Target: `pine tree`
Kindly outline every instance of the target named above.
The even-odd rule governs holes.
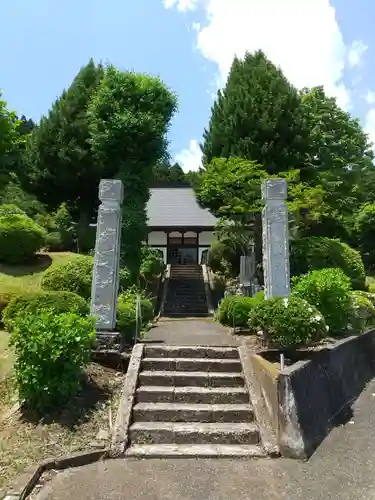
[[[212,113],[208,128],[204,133],[204,140],[201,146],[205,165],[216,157],[237,157],[254,161],[264,166],[269,174],[302,168],[306,160],[308,148],[308,131],[303,119],[299,94],[277,67],[268,60],[261,50],[254,54],[246,53],[243,60],[235,58],[232,65],[226,86],[223,90],[218,92],[218,97],[212,108]]]

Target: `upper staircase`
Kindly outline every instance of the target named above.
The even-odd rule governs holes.
[[[202,268],[200,265],[171,265],[171,270],[168,285],[166,297],[163,308],[163,316],[172,317],[191,317],[208,316],[209,313]]]

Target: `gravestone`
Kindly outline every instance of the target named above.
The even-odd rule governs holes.
[[[283,179],[270,179],[263,182],[262,187],[262,197],[265,202],[262,214],[263,257],[263,266],[265,289],[265,299],[278,296],[287,297],[290,295],[289,243],[288,214],[288,209],[286,204],[287,192],[287,182]]]
[[[99,189],[99,197],[101,204],[98,210],[95,251],[92,285],[91,304],[91,315],[96,316],[96,328],[98,333],[103,332],[113,332],[116,325],[116,308],[119,283],[119,269],[121,225],[121,205],[123,201],[123,186],[121,180],[113,180],[101,179]]]

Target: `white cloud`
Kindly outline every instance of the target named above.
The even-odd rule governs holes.
[[[368,48],[367,44],[366,46],[362,41],[355,40],[357,41],[353,41],[351,45],[348,50],[348,63],[350,68],[352,68],[357,67],[361,65],[363,59],[363,55],[364,55]]]
[[[371,141],[375,144],[375,108],[370,108],[367,113],[365,120],[364,130],[369,136]]]
[[[205,58],[217,64],[219,76],[218,84],[224,86],[234,55],[243,57],[246,51],[262,49],[274,63],[280,65],[286,75],[297,88],[323,85],[328,94],[336,97],[340,106],[346,109],[350,108],[350,94],[342,79],[345,65],[355,66],[359,64],[366,47],[361,41],[353,42],[350,48],[346,47],[335,14],[335,10],[329,0],[207,0],[163,0],[167,8],[175,7],[182,12],[202,7],[206,14],[206,24],[197,31],[197,46]]]
[[[202,163],[202,153],[200,149],[199,144],[197,140],[191,140],[190,143],[189,148],[183,150],[176,155],[175,159],[181,166],[184,171],[187,172],[191,170],[196,171],[201,167]]]
[[[374,104],[375,102],[375,92],[368,90],[367,95],[366,93],[365,99],[368,104]]]
[[[163,2],[166,9],[171,8],[175,6],[179,11],[183,12],[195,9],[197,4],[199,0],[163,0]]]

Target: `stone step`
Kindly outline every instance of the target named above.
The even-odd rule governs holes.
[[[126,451],[125,456],[135,458],[152,458],[156,459],[163,458],[263,458],[267,456],[260,446],[254,445],[234,445],[212,444],[201,445],[197,444],[184,445],[172,444],[145,444],[143,445],[134,445],[129,447]]]
[[[178,422],[134,422],[129,429],[129,436],[131,444],[151,444],[155,443],[160,444],[188,444],[192,443],[197,444],[259,444],[259,432],[257,426],[253,423],[224,423]]]
[[[200,318],[209,317],[213,316],[211,314],[207,312],[207,308],[206,307],[206,312],[199,312],[195,311],[189,312],[180,312],[164,310],[162,315],[163,317],[178,318],[195,318],[193,317]]]
[[[147,386],[140,386],[136,392],[136,402],[151,402],[155,403],[160,402],[215,404],[238,404],[249,403],[249,393],[245,387],[195,387],[191,386],[181,387]]]
[[[231,372],[241,373],[242,368],[241,363],[239,359],[197,358],[155,358],[147,357],[142,360],[141,366],[143,370],[182,371]]]
[[[140,385],[157,386],[175,386],[180,387],[185,386],[208,387],[233,387],[244,386],[244,379],[240,373],[212,372],[203,372],[199,371],[195,372],[169,371],[141,371],[139,377]]]
[[[208,358],[231,359],[239,359],[238,347],[216,346],[207,346],[161,345],[157,345],[146,345],[144,348],[144,356],[150,358]]]
[[[232,404],[213,405],[207,404],[162,403],[137,403],[133,409],[133,421],[182,422],[232,422],[236,423],[241,422],[249,422],[253,420],[253,410],[250,404],[242,404],[238,405]]]

